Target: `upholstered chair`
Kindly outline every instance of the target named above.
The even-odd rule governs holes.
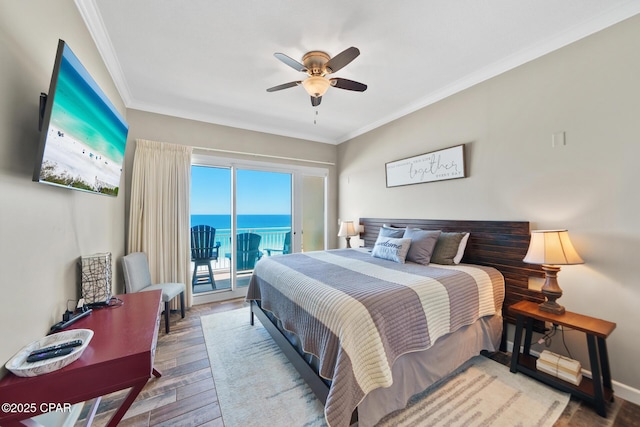
[[[169,334],[169,322],[170,310],[169,305],[171,300],[179,295],[180,299],[181,317],[185,318],[185,284],[181,283],[169,283],[153,284],[151,278],[150,271],[146,255],[141,252],[135,252],[122,257],[122,263],[124,274],[126,292],[129,293],[149,291],[158,289],[162,291],[162,300],[164,304],[165,330]]]

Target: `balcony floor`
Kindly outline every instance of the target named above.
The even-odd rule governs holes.
[[[196,284],[193,288],[193,293],[198,294],[208,292],[231,289],[230,273],[227,271],[214,271],[215,289],[213,289],[211,284],[208,283],[204,284]],[[237,279],[237,287],[248,287],[252,271],[248,272],[243,272],[238,274]]]

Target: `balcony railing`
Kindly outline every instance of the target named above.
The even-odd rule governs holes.
[[[266,249],[283,249],[285,238],[287,232],[291,231],[291,227],[271,227],[269,228],[240,228],[236,230],[238,234],[247,232],[258,234],[262,236],[259,248],[263,253],[263,257],[268,255]],[[213,270],[230,270],[230,259],[226,256],[231,254],[231,229],[217,229],[215,238],[216,242],[220,242],[219,255],[217,260],[211,263]]]

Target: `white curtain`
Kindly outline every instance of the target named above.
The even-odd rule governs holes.
[[[189,231],[190,221],[189,216],[191,173],[191,159],[192,147],[137,139],[132,176],[128,248],[126,253],[143,252],[147,255],[152,279],[154,283],[178,282],[186,284],[185,302],[188,307],[192,306],[192,295],[190,283],[190,236]],[[171,309],[178,309],[177,299],[172,302]]]

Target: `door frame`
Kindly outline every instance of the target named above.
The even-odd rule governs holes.
[[[302,182],[303,176],[315,176],[324,178],[324,249],[328,248],[328,184],[329,168],[315,167],[268,162],[238,159],[207,154],[192,153],[191,166],[203,166],[225,168],[229,168],[231,175],[231,232],[233,236],[236,231],[236,169],[246,169],[259,171],[285,173],[291,174],[292,179],[291,188],[291,205],[292,252],[299,252],[302,244],[302,212],[301,208]],[[246,287],[236,288],[236,266],[232,261],[230,270],[232,282],[231,290],[222,290],[193,295],[193,305],[246,297]],[[235,239],[231,240],[232,254],[235,247]]]

